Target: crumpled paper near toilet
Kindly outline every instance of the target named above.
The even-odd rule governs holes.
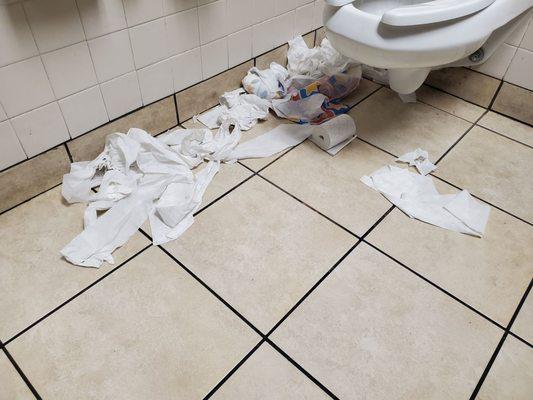
[[[135,234],[145,221],[149,220],[154,244],[158,245],[176,239],[194,223],[194,213],[198,210],[207,187],[219,170],[221,162],[233,163],[242,158],[268,157],[302,142],[311,134],[307,126],[284,124],[261,136],[240,144],[241,132],[235,121],[226,120],[215,135],[209,129],[178,129],[155,138],[140,129],[130,129],[128,134],[116,133],[107,136],[105,150],[94,161],[72,163],[71,172],[63,176],[62,194],[69,203],[88,202],[84,218],[84,230],[60,251],[70,263],[86,267],[99,267],[103,261],[113,263],[112,251],[125,244],[130,237]],[[206,162],[205,168],[195,173],[191,170]],[[98,218],[97,210],[108,210]],[[236,124],[231,132],[230,124]],[[91,190],[99,186],[97,193]]]
[[[419,173],[423,175],[427,175],[437,169],[437,166],[430,162],[428,152],[419,148],[415,150],[407,153],[403,155],[396,159],[396,161],[407,163],[411,166],[415,166]]]
[[[438,193],[431,178],[427,176],[416,174],[405,169],[390,165],[381,168],[370,175],[361,177],[361,181],[368,186],[379,192],[391,202],[410,217],[450,230],[478,237],[482,237],[484,233],[490,211],[489,206],[476,200],[465,189],[458,194],[444,195]]]

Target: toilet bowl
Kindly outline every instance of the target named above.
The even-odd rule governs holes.
[[[323,18],[326,34],[332,45],[342,54],[369,66],[387,69],[391,88],[401,94],[410,94],[420,87],[431,70],[451,66],[470,66],[484,63],[513,31],[523,18],[527,18],[533,5],[533,0],[354,0],[326,0]]]

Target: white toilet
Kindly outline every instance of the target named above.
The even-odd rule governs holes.
[[[533,7],[533,0],[432,0],[325,0],[324,23],[330,43],[342,54],[369,66],[388,69],[390,87],[402,95],[414,92],[424,81],[431,70],[451,66],[469,66],[484,63],[513,31],[523,18],[527,18],[529,10]]]

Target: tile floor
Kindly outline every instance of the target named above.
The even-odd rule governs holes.
[[[490,87],[470,102],[428,86],[421,87],[418,104],[403,104],[390,90],[367,81],[349,101],[360,137],[334,158],[306,142],[276,157],[224,166],[209,188],[194,225],[178,240],[158,248],[151,245],[147,227],[116,253],[116,263],[97,270],[70,266],[57,253],[82,227],[83,205],[66,206],[58,186],[0,215],[0,399],[329,399],[531,399],[533,392],[533,209],[533,148],[533,128],[484,109],[492,94]],[[440,191],[450,193],[464,187],[492,207],[485,238],[478,239],[437,228],[406,217],[375,192],[364,186],[358,178],[390,162],[398,155],[419,146],[426,149],[439,166],[433,177]],[[272,116],[244,136],[245,141],[283,122]]]

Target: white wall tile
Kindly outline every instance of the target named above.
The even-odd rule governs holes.
[[[314,3],[310,3],[301,7],[300,7],[295,10],[294,29],[294,35],[303,35],[313,30],[315,23],[314,14],[315,8]]]
[[[54,92],[57,98],[59,99],[87,88],[97,83],[96,77],[88,47],[86,42],[82,42],[42,55],[42,59],[44,64]]]
[[[163,0],[123,0],[127,22],[129,27],[159,18],[163,16]]]
[[[528,89],[533,90],[533,52],[523,49],[518,49],[505,76],[505,80],[516,85],[522,86]]]
[[[528,26],[530,18],[526,17],[527,18],[522,19],[514,30],[511,34],[506,40],[505,42],[508,44],[514,45],[515,46],[519,46]]]
[[[86,36],[89,39],[104,35],[115,31],[123,29],[127,27],[122,0],[77,0],[78,6]]]
[[[190,86],[198,82],[202,81],[202,72],[201,53],[200,48],[194,49],[171,58],[174,87],[174,91],[177,92]]]
[[[295,9],[296,7],[296,1],[294,0],[274,0],[275,15],[280,15],[287,12]]]
[[[228,59],[227,40],[226,37],[215,41],[203,46],[201,46],[202,62],[203,79],[206,79],[215,75],[227,69],[228,69]]]
[[[197,0],[163,0],[163,11],[164,15],[169,15],[178,12],[190,9],[197,6]]]
[[[520,44],[520,47],[529,50],[529,51],[533,51],[533,22],[530,22],[527,29],[525,34]],[[532,68],[533,70],[533,65]]]
[[[205,44],[226,35],[227,30],[226,5],[226,0],[218,0],[214,2],[198,8],[199,22],[200,40],[202,44]]]
[[[503,43],[486,62],[478,66],[472,67],[472,69],[492,76],[499,79],[503,78],[511,62],[516,51],[516,47]]]
[[[92,58],[97,77],[99,82],[103,82],[134,70],[133,54],[131,48],[129,35],[127,29],[116,32],[88,41],[88,44]]]
[[[294,29],[295,11],[290,12],[286,13],[272,19],[271,35],[273,42],[273,46],[276,47],[281,45],[291,40],[294,36]]]
[[[324,0],[315,0],[314,5],[315,10],[314,11],[314,28],[317,29],[323,26],[323,13],[325,5],[325,4]]]
[[[101,84],[100,86],[106,107],[107,112],[110,119],[114,119],[131,111],[142,106],[142,100],[136,73],[135,71],[129,73]]]
[[[174,14],[165,18],[166,32],[166,41],[168,49],[168,56],[176,55],[199,46],[200,42],[199,36],[198,19],[198,14],[197,7],[189,10]]]
[[[9,117],[13,117],[50,102],[54,100],[54,95],[40,57],[34,57],[23,61],[0,68],[0,101]]]
[[[56,0],[52,1],[44,0],[31,0],[23,3],[33,33],[38,47],[41,53],[50,51],[82,41],[85,37],[83,29],[76,4],[74,0]]]
[[[139,69],[163,59],[167,56],[167,50],[165,32],[165,22],[163,18],[157,20],[145,23],[134,27],[130,29],[130,35],[136,69]]]
[[[254,4],[252,0],[226,0],[227,4],[227,33],[232,33],[243,29],[252,25],[255,21],[255,12],[253,8]]]
[[[7,168],[27,158],[21,145],[9,121],[0,122],[0,170]]]
[[[42,107],[11,119],[12,125],[28,157],[31,157],[55,146],[69,139],[68,129],[67,128],[57,102],[54,102]]]
[[[243,30],[227,36],[228,44],[228,54],[229,66],[230,68],[252,58],[252,28],[247,28]]]
[[[74,138],[95,128],[109,121],[99,86],[94,86],[90,88],[67,97],[58,102],[60,107],[71,137]]]
[[[274,47],[273,43],[273,39],[271,33],[272,32],[273,20],[271,19],[260,23],[253,26],[252,31],[252,48],[254,57],[259,55],[270,50]]]
[[[143,104],[146,105],[169,95],[173,93],[172,59],[167,59],[165,60],[151,65],[138,71],[138,78]]]
[[[21,4],[12,4],[0,7],[0,66],[6,65],[39,54],[28,24]]]
[[[251,0],[253,3],[253,9],[255,17],[254,23],[262,22],[275,16],[274,0]]]

